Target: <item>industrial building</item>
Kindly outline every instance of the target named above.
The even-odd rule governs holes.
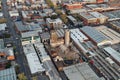
[[[61,19],[60,18],[54,19],[47,18],[46,21],[47,27],[51,29],[60,28],[64,27],[63,26],[63,23]]]
[[[10,68],[2,70],[0,70],[0,80],[17,80],[17,74],[16,76],[15,68],[13,67]]]
[[[45,70],[45,68],[43,68],[43,63],[41,62],[40,61],[36,52],[33,46],[33,44],[26,44],[28,45],[24,45],[23,48],[24,53],[27,59],[28,63],[31,73],[32,74],[39,73],[40,72],[44,72]]]
[[[34,46],[36,50],[36,51],[38,54],[38,56],[41,62],[42,62],[45,69],[45,72],[47,76],[48,76],[50,80],[62,80],[61,77],[60,77],[58,72],[54,66],[54,64],[52,62],[50,57],[45,50],[44,45],[43,44],[38,42],[39,43],[35,43]]]
[[[105,36],[113,43],[111,44],[115,44],[120,43],[120,34],[115,31],[111,29],[106,27],[107,26],[98,26],[94,28],[96,29]]]
[[[71,39],[74,39],[72,40],[77,39],[81,42],[81,43],[88,40],[88,38],[78,29],[71,29],[70,31],[70,35]]]
[[[82,19],[84,24],[86,25],[95,24],[101,24],[105,23],[108,19],[109,18],[105,16],[98,12],[82,12],[79,14]]]
[[[56,35],[57,33],[58,38],[63,38],[64,36],[65,31],[63,30],[65,29],[61,28],[59,29],[55,29]]]
[[[77,47],[85,53],[89,52],[83,47],[82,43],[88,40],[88,39],[82,32],[81,33],[79,29],[71,29],[70,32],[70,37],[73,41]]]
[[[79,9],[83,7],[83,4],[79,2],[77,3],[65,3],[63,6],[68,10]]]
[[[77,20],[72,16],[67,16],[67,17],[69,21],[73,26],[77,26],[78,24]]]
[[[63,37],[61,38],[60,39],[56,32],[57,31],[53,30],[50,32],[50,44],[53,48],[54,47],[64,44],[64,40]]]
[[[105,47],[104,49],[113,59],[115,61],[119,64],[120,64],[120,53],[113,49],[114,48],[109,47]]]
[[[106,80],[102,78],[99,78],[94,71],[90,68],[88,64],[84,62],[85,63],[79,63],[71,66],[65,67],[63,68],[64,72],[69,80]]]
[[[85,6],[90,9],[92,9],[88,11],[100,11],[98,12],[108,11],[116,9],[117,8],[111,7],[107,4],[89,4]]]
[[[39,23],[35,23],[23,24],[23,22],[22,21],[18,21],[16,22],[15,23],[15,28],[18,34],[19,33],[25,32],[32,31],[42,32],[42,25],[41,27]]]
[[[95,43],[95,45],[99,46],[111,44],[113,43],[106,37],[101,33],[97,31],[97,30],[92,27],[88,26],[83,26],[85,27],[81,28],[81,30],[88,38],[89,36],[89,39]]]
[[[22,45],[29,44],[30,43],[41,42],[39,35],[40,34],[36,31],[31,31],[27,32],[21,33],[21,37]]]
[[[115,10],[111,11],[103,12],[102,14],[108,17],[110,21],[111,20],[120,19],[119,17],[120,15],[120,10]]]
[[[83,0],[84,2],[89,3],[104,3],[110,1],[108,0]]]
[[[114,29],[120,33],[120,20],[116,21],[109,22],[109,23],[113,29]]]
[[[45,32],[43,33],[39,33],[39,35],[41,39],[42,42],[49,42],[50,40],[50,36],[49,32]]]

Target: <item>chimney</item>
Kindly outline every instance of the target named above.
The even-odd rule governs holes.
[[[65,44],[68,48],[70,41],[70,32],[67,28],[65,31]]]

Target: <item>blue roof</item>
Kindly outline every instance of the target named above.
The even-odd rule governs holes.
[[[86,26],[80,29],[88,36],[92,39],[97,43],[99,43],[105,40],[108,40],[107,37],[106,37],[101,33],[97,31],[97,30],[92,27],[88,26]]]

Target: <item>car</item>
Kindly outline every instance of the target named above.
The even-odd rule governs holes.
[[[15,38],[18,39],[18,37]]]

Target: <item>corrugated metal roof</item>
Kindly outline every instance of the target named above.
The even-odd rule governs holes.
[[[40,63],[39,59],[35,50],[33,46],[33,44],[28,44],[24,46],[23,45],[23,49],[27,59],[29,67],[30,67],[31,74],[33,74],[37,72],[41,72],[45,71],[45,70],[42,65],[44,64]]]
[[[12,68],[10,68],[3,70],[0,71],[0,80],[17,80],[15,70],[13,66]]]
[[[99,43],[105,40],[108,40],[103,34],[99,32],[95,29],[89,26],[86,26],[80,29],[88,36],[92,39],[97,43]]]
[[[113,49],[114,48],[109,47],[105,47],[104,49],[107,53],[108,51],[108,55],[109,54],[115,59],[119,62],[120,62],[120,53]]]
[[[64,67],[63,69],[65,73],[69,80],[100,80],[100,79],[95,73],[88,65],[87,63],[78,63],[80,64],[71,65],[73,66]]]

